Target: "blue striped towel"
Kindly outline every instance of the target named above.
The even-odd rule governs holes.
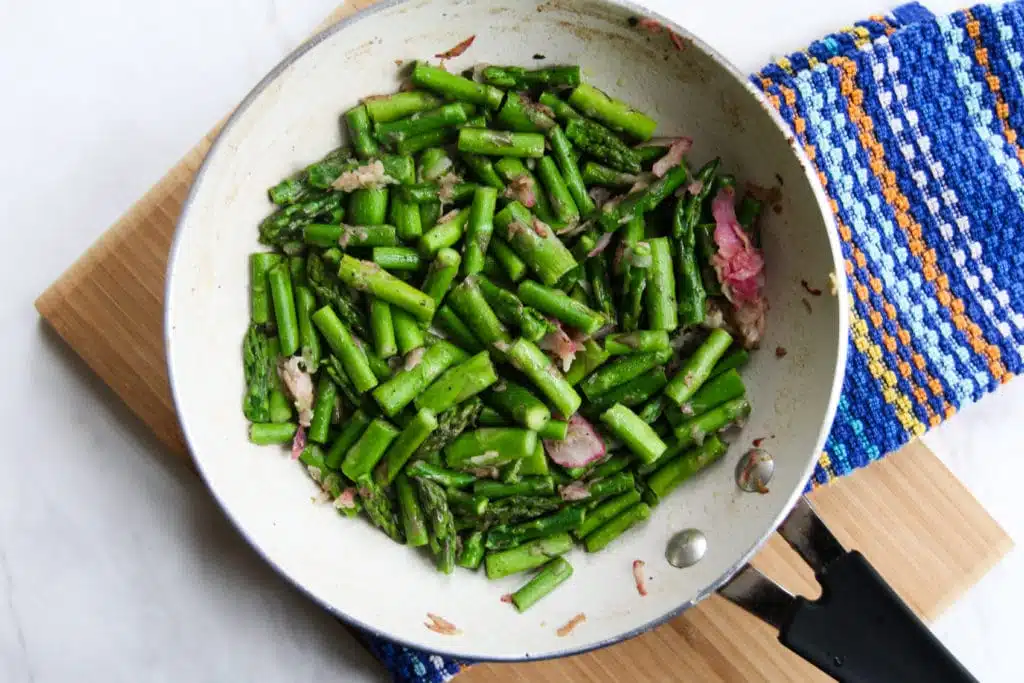
[[[919,4],[905,5],[886,17],[875,17],[816,42],[806,50],[770,64],[751,78],[787,121],[815,164],[838,221],[851,296],[851,349],[838,414],[811,484],[822,484],[887,455],[1020,372],[1024,353],[1024,251],[1015,247],[1015,232],[1024,222],[1024,120],[1024,3],[1016,2],[997,8],[982,6],[937,18]],[[451,679],[464,664],[367,636],[367,644],[397,680],[435,683]]]

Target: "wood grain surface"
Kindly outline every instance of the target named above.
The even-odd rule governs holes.
[[[83,256],[36,300],[37,311],[158,437],[174,457],[189,457],[169,394],[163,342],[163,295],[168,252],[176,221],[195,173],[216,134],[219,124],[87,251]],[[822,516],[846,546],[859,548],[910,605],[926,619],[933,619],[991,568],[1012,547],[1012,541],[969,493],[927,448],[917,441],[886,459],[810,495]],[[646,681],[815,681],[827,679],[777,643],[771,629],[715,595],[684,615],[642,636],[610,648],[562,660],[524,664],[477,664],[458,676],[460,683],[529,681],[533,682]],[[813,596],[818,592],[812,575],[780,538],[774,537],[756,558],[755,565],[793,591]],[[325,21],[326,26],[368,5],[373,0],[350,0]]]

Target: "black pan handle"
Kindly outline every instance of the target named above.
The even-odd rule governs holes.
[[[814,601],[792,595],[749,565],[743,568],[719,591],[723,596],[778,628],[780,642],[829,675],[844,683],[978,683],[975,679],[918,618],[859,552],[845,550],[818,517],[806,499],[801,500],[779,529],[780,533],[812,568],[822,589],[822,596]]]

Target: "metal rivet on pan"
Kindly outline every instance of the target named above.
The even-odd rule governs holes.
[[[764,492],[774,473],[774,458],[766,451],[759,448],[753,448],[740,458],[736,468],[736,482],[741,489],[748,492]]]
[[[666,550],[666,559],[673,567],[684,568],[692,566],[699,562],[707,552],[707,539],[704,533],[698,529],[690,528],[679,532],[672,537],[668,543]]]

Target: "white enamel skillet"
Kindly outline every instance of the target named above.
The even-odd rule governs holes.
[[[844,278],[840,277],[837,295],[815,298],[810,314],[803,303],[803,278],[827,290],[830,273],[843,273],[838,237],[815,171],[769,103],[719,55],[677,25],[683,48],[629,25],[644,11],[623,2],[604,0],[386,0],[315,37],[295,51],[258,84],[232,116],[203,164],[180,219],[169,265],[165,332],[172,388],[181,423],[199,470],[216,499],[249,542],[285,577],[327,609],[356,626],[417,648],[475,660],[518,660],[564,656],[615,643],[664,622],[728,584],[725,594],[780,627],[784,643],[846,680],[913,680],[923,653],[932,664],[924,680],[970,680],[899,602],[886,620],[866,610],[799,602],[744,566],[799,500],[832,423],[845,368],[848,319]],[[764,347],[744,373],[754,411],[724,459],[695,478],[658,507],[650,521],[596,555],[572,552],[573,579],[523,615],[498,599],[522,582],[520,577],[490,583],[481,573],[438,574],[426,557],[395,544],[363,521],[341,518],[330,505],[314,505],[315,486],[303,470],[276,450],[251,446],[240,407],[243,383],[239,344],[248,320],[247,254],[257,249],[257,225],[270,209],[265,189],[342,143],[337,117],[364,96],[396,90],[400,63],[433,56],[476,34],[471,50],[448,65],[453,72],[477,63],[533,65],[579,63],[587,80],[658,118],[660,135],[687,135],[695,141],[690,157],[698,162],[716,155],[743,181],[783,188],[778,211],[767,211],[763,224],[770,310]],[[814,516],[802,502],[786,535],[792,539],[809,538],[805,555],[818,558],[822,580],[845,572],[847,583],[865,581],[862,591],[877,587],[838,545],[828,546],[827,535],[802,533]],[[745,493],[735,485],[735,464],[758,436],[775,458],[775,471],[768,494]],[[665,558],[668,539],[684,528],[701,529],[707,538],[707,553],[696,566],[677,570]],[[909,631],[895,657],[879,658],[870,639],[851,648],[849,634],[890,635]],[[444,636],[424,627],[427,613],[438,614],[459,627],[460,635]],[[641,598],[634,584],[632,564],[645,561],[649,594]],[[580,612],[587,620],[562,637],[555,631]],[[823,616],[840,619],[837,632],[813,621]],[[912,668],[887,678],[876,677],[909,660]],[[784,360],[775,357],[776,346],[789,351]]]

